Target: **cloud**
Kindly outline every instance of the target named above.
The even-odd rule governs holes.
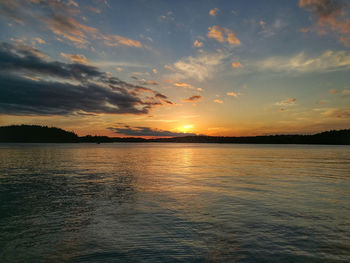
[[[218,14],[219,10],[218,8],[213,8],[215,9],[211,9],[209,12],[209,15],[212,16],[216,16]]]
[[[138,48],[142,48],[143,46],[141,42],[139,41],[117,35],[103,35],[102,38],[104,41],[105,45],[115,47],[121,46],[122,45],[130,47]]]
[[[156,68],[153,68],[152,72],[155,74],[157,74],[158,73]]]
[[[234,98],[238,98],[238,96],[242,95],[239,93],[231,92],[227,92],[226,95],[236,97]]]
[[[275,105],[280,106],[291,106],[295,105],[296,102],[296,98],[288,98],[279,102],[276,102]]]
[[[90,6],[88,6],[85,8],[91,12],[98,14],[102,13],[101,12],[101,10],[97,8]]]
[[[43,18],[42,20],[53,33],[69,40],[76,44],[79,48],[85,46],[90,42],[87,40],[87,34],[91,34],[96,36],[99,32],[97,28],[87,26],[68,16],[59,14],[54,14],[47,18]]]
[[[54,14],[53,16],[43,20],[48,24],[49,29],[55,34],[59,35],[75,43],[78,47],[85,46],[89,43],[87,37],[88,35],[94,38],[98,39],[102,39],[105,45],[113,47],[124,46],[132,47],[137,48],[143,48],[142,42],[118,35],[108,35],[102,34],[97,28],[87,26],[77,21],[73,18],[58,14]]]
[[[147,114],[152,108],[163,105],[169,105],[173,103],[166,96],[148,88],[131,84],[123,81],[104,72],[93,66],[75,63],[64,63],[56,61],[50,61],[38,50],[29,46],[4,43],[0,43],[0,113],[16,115],[30,114],[49,115],[62,115],[80,112],[91,113],[130,114]],[[23,75],[30,75],[32,79],[25,78]]]
[[[222,104],[224,102],[220,99],[215,99],[214,101],[215,103]]]
[[[345,11],[346,5],[343,1],[335,0],[299,0],[299,7],[311,11],[317,20],[316,26],[319,27],[315,30],[322,34],[326,33],[329,30],[337,33],[340,42],[346,46],[350,46],[350,19],[345,17]]]
[[[333,94],[337,94],[341,95],[346,96],[350,95],[350,91],[349,89],[339,90],[335,89],[331,89],[330,88],[329,93]]]
[[[19,2],[14,0],[13,1],[9,1],[4,0],[0,1],[0,15],[6,16],[15,22],[21,25],[24,25],[26,20],[27,20],[28,14],[27,14],[24,12],[22,12],[21,6]]]
[[[173,21],[175,20],[174,15],[172,11],[168,11],[166,15],[162,15],[159,17],[161,21],[167,21],[165,22]]]
[[[83,55],[79,54],[66,54],[62,52],[61,51],[60,55],[65,58],[70,60],[70,61],[79,63],[83,64],[87,64],[88,62],[87,58]]]
[[[113,47],[124,46],[139,48],[143,48],[144,46],[140,41],[134,40],[124,36],[103,34],[98,28],[88,26],[76,20],[73,16],[80,12],[78,4],[74,1],[67,1],[65,2],[57,0],[37,1],[29,0],[20,2],[16,0],[10,1],[0,1],[0,13],[22,24],[29,23],[33,24],[33,19],[42,23],[55,35],[60,36],[60,40],[65,39],[71,41],[77,48],[87,48],[90,44],[90,39],[95,39],[102,40],[105,45]],[[97,9],[89,7],[87,8],[91,11],[96,12]],[[34,4],[38,6],[35,9],[31,6]]]
[[[303,29],[302,27],[299,31],[303,33],[306,33],[310,31],[310,28],[304,27]]]
[[[333,108],[334,109],[329,109],[322,113],[323,116],[326,117],[330,118],[345,119],[350,119],[350,109],[344,109],[346,108],[341,109],[337,109]]]
[[[239,62],[233,62],[232,65],[232,67],[237,68],[241,68],[242,66],[243,65]]]
[[[140,85],[159,85],[157,84],[159,83],[154,80],[145,80],[143,79],[139,81]]]
[[[116,67],[115,69],[119,72],[123,71],[124,70],[120,67]]]
[[[129,136],[140,136],[161,137],[171,137],[190,136],[194,136],[197,134],[191,133],[181,133],[164,130],[156,129],[148,127],[136,126],[123,125],[119,127],[109,127],[108,129],[114,132],[114,133]]]
[[[193,46],[199,48],[203,46],[203,43],[197,40],[195,40],[193,44]]]
[[[240,40],[236,37],[235,32],[227,28],[215,25],[213,26],[208,28],[209,30],[208,35],[207,33],[208,38],[212,38],[216,40],[221,43],[226,42],[232,45],[239,45],[241,44]]]
[[[36,38],[35,38],[32,40],[39,44],[46,44],[46,41],[38,37]]]
[[[194,95],[186,99],[183,99],[182,102],[194,102],[198,101],[202,99],[202,96],[198,95]]]
[[[259,23],[262,28],[264,28],[266,24],[266,22],[262,20],[259,22]]]
[[[191,85],[187,83],[180,82],[176,82],[175,84],[174,82],[174,86],[187,88],[192,89],[193,89],[195,88]]]
[[[203,81],[207,79],[212,78],[214,74],[218,69],[223,62],[229,55],[222,52],[217,53],[202,53],[195,57],[190,56],[185,58],[180,59],[179,61],[175,62],[171,68],[173,73],[170,76],[171,79],[194,79],[199,81]]]
[[[313,57],[308,57],[302,52],[296,55],[289,57],[271,57],[261,61],[256,64],[259,68],[265,70],[269,70],[279,72],[291,72],[293,71],[302,73],[309,72],[324,72],[342,70],[348,70],[350,67],[350,53],[345,51],[332,51],[328,50],[323,53],[319,56]]]
[[[76,7],[79,7],[78,3],[76,3],[76,2],[72,0],[68,0],[67,3],[68,5],[72,5]]]
[[[259,24],[261,28],[261,30],[259,33],[259,35],[261,35],[265,38],[271,37],[275,35],[282,30],[282,29],[287,27],[288,25],[289,24],[285,21],[279,18],[278,18],[273,21],[270,22],[268,26],[267,23],[263,21],[260,21]],[[255,19],[254,22],[255,24]]]

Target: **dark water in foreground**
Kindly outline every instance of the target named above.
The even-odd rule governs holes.
[[[350,146],[251,145],[185,144],[25,144],[0,144],[0,262],[237,262],[350,262]]]

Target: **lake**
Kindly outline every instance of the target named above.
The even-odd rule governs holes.
[[[232,262],[350,262],[350,146],[272,145],[212,144],[127,143],[109,144],[0,144],[0,262]]]

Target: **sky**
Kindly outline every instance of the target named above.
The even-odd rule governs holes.
[[[273,134],[308,134],[329,130],[350,128],[350,1],[326,0],[302,0],[288,1],[266,0],[209,1],[181,0],[176,1],[144,0],[127,1],[97,0],[0,0],[0,125],[27,124],[55,126],[84,135],[163,137],[189,135],[236,136],[247,136]]]

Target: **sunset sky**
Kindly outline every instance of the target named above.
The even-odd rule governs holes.
[[[49,0],[0,0],[0,125],[23,124],[35,124],[53,126],[76,132],[80,135],[137,136],[177,136],[187,134],[235,136],[287,133],[313,133],[326,130],[350,128],[350,2],[330,0],[260,1],[246,0],[228,1],[175,1]]]

